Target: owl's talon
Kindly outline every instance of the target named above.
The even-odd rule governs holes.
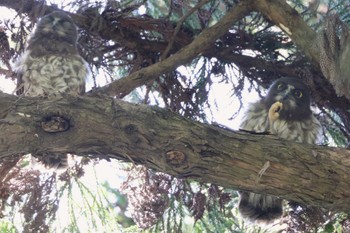
[[[280,111],[282,110],[283,106],[284,105],[280,102],[278,101],[273,104],[272,105],[269,110],[268,116],[270,121],[274,121],[278,119],[280,115]]]

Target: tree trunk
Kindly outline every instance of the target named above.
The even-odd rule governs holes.
[[[270,135],[254,134],[234,131],[189,120],[166,110],[144,105],[137,105],[110,98],[78,97],[56,98],[22,98],[0,93],[0,107],[1,113],[0,128],[0,159],[27,153],[59,152],[103,158],[117,159],[142,164],[150,168],[182,178],[187,178],[212,183],[231,188],[275,195],[287,199],[310,205],[321,206],[329,209],[350,211],[350,151],[345,149],[331,148],[285,141]],[[60,126],[62,122],[68,123],[63,128],[57,127],[58,132],[52,133],[56,123]]]

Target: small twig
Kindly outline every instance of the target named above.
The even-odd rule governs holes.
[[[266,162],[265,163],[260,171],[259,170],[258,176],[256,181],[258,184],[262,176],[270,166],[270,162],[268,161]]]
[[[133,165],[134,168],[136,165],[135,161],[126,153],[121,154],[126,157],[126,158],[130,160],[130,161]]]
[[[160,60],[161,60],[165,59],[168,55],[175,41],[176,36],[178,33],[182,25],[188,17],[201,7],[210,1],[211,0],[202,0],[195,6],[189,10],[186,14],[181,17],[175,28],[173,35],[166,48],[163,54],[161,55]]]
[[[344,137],[345,137],[349,140],[350,140],[350,136],[347,135],[349,135],[345,126],[340,123],[335,120],[333,116],[331,116],[331,114],[326,111],[324,107],[321,107],[320,109],[322,113],[323,113],[329,117],[329,118],[338,128],[342,133]],[[336,111],[335,113],[337,114]]]
[[[141,86],[156,79],[161,75],[175,69],[181,65],[189,62],[202,53],[216,41],[220,37],[226,33],[233,24],[247,15],[252,11],[252,4],[253,0],[240,1],[234,8],[233,8],[226,13],[217,23],[210,27],[204,29],[201,33],[196,36],[193,41],[171,56],[169,56],[163,60],[143,68],[125,77],[118,79],[107,85],[99,88],[92,92],[97,93],[102,93],[106,95],[110,95],[118,98],[122,98],[128,94],[137,87]]]
[[[259,132],[242,129],[239,129],[239,131],[255,135],[270,135],[272,134],[268,131],[265,131]]]
[[[1,75],[5,75],[5,77],[6,79],[11,78],[12,78],[11,75],[13,72],[11,70],[7,69],[0,68],[0,73]]]

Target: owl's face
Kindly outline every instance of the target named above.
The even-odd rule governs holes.
[[[51,39],[62,40],[68,42],[72,44],[75,44],[77,39],[77,29],[74,23],[70,17],[64,13],[59,11],[55,11],[45,16],[38,22],[35,34],[41,34],[41,36],[48,37]]]
[[[289,77],[285,77],[275,81],[271,86],[269,90],[267,95],[264,100],[267,108],[269,109],[273,103],[278,102],[276,101],[282,102],[283,106],[282,110],[280,112],[280,119],[297,120],[302,120],[311,117],[310,100],[310,95],[307,86],[298,79]]]

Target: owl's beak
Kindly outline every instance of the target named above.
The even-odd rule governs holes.
[[[283,92],[282,100],[287,100],[289,97],[289,93],[291,92],[287,91],[284,93]]]
[[[282,96],[282,100],[286,100],[290,98],[292,91],[294,88],[289,85],[288,84],[288,88],[284,91]]]

